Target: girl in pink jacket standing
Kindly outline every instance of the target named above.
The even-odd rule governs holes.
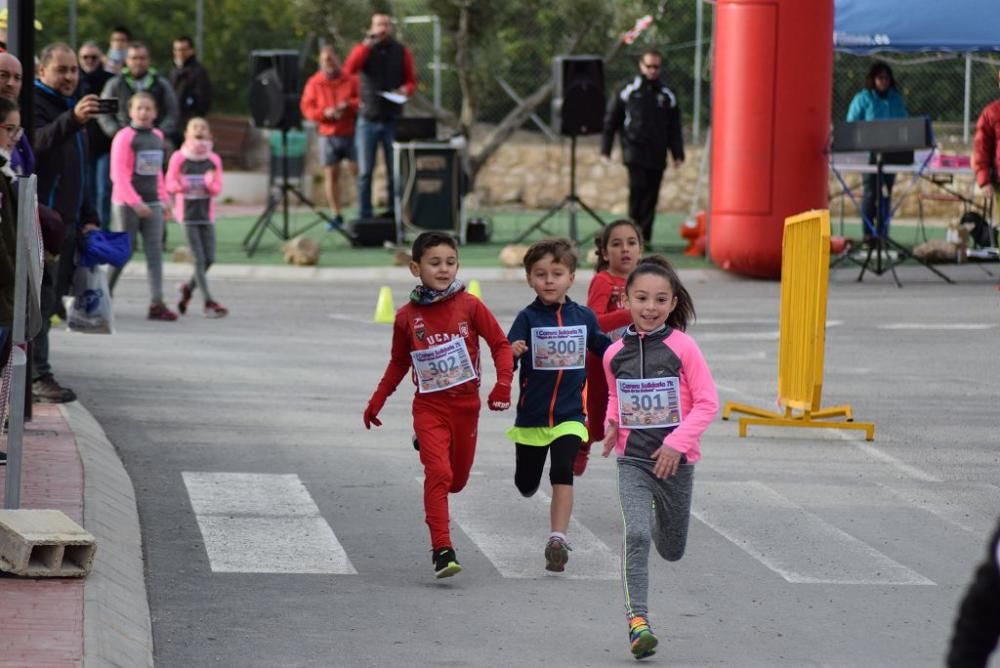
[[[222,191],[222,164],[220,158],[212,149],[210,126],[204,118],[194,117],[187,122],[183,146],[170,157],[166,180],[167,191],[175,196],[176,219],[184,225],[195,262],[195,272],[192,278],[181,284],[178,311],[185,315],[190,300],[196,287],[201,289],[204,300],[204,315],[210,318],[224,317],[229,311],[213,299],[209,290],[206,273],[214,261],[216,241],[214,224],[215,216],[213,198]]]
[[[164,222],[170,211],[170,204],[164,186],[162,167],[164,160],[164,137],[162,132],[153,126],[158,111],[155,98],[147,92],[138,92],[129,99],[128,106],[130,124],[115,135],[111,145],[110,164],[112,186],[113,228],[128,232],[132,249],[141,232],[151,298],[147,317],[152,320],[174,321],[178,316],[164,304],[162,290],[162,250]],[[109,284],[112,291],[121,274],[123,266],[112,271]]]

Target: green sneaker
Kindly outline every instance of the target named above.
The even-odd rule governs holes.
[[[655,654],[655,648],[659,641],[650,628],[646,618],[641,616],[631,618],[630,625],[629,635],[631,651],[636,660],[640,660],[646,658]]]
[[[452,576],[460,572],[462,569],[457,559],[454,549],[451,547],[445,547],[433,551],[433,557],[434,569],[436,578],[443,578]]]

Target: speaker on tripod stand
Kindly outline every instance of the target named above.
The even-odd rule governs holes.
[[[271,229],[279,239],[284,241],[300,234],[322,222],[332,223],[332,219],[313,204],[291,180],[290,158],[288,148],[288,131],[301,127],[302,120],[299,105],[301,91],[300,54],[294,50],[253,50],[250,55],[251,82],[249,100],[251,115],[256,126],[281,132],[281,151],[277,156],[271,151],[271,187],[266,207],[243,241],[243,246],[249,257],[254,254],[266,230]],[[295,232],[290,230],[289,205],[292,196],[311,209],[317,218]],[[296,179],[301,180],[305,159],[304,155],[293,157]],[[282,213],[282,223],[280,227],[273,222],[274,213],[280,205]],[[352,236],[342,227],[336,227],[348,240],[353,242]],[[273,165],[276,158],[280,164]]]
[[[563,208],[568,208],[569,226],[569,237],[574,242],[578,242],[577,225],[577,207],[581,208],[601,226],[606,224],[595,211],[579,198],[576,191],[576,141],[578,136],[593,135],[602,133],[605,108],[605,90],[603,61],[599,56],[557,56],[553,63],[554,90],[552,100],[552,118],[561,135],[570,137],[570,190],[560,203],[551,209],[516,239],[514,243],[519,243],[536,230],[540,230],[552,236],[542,225]]]

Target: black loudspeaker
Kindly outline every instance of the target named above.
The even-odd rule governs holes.
[[[299,106],[301,83],[299,69],[299,52],[292,50],[253,50],[250,55],[250,71],[251,79],[249,103],[252,118],[258,127],[280,129],[289,129],[301,126],[301,116]]]
[[[605,107],[605,93],[603,61],[599,56],[557,56],[554,61],[554,77],[555,87],[552,100],[552,121],[557,124],[560,134],[567,136],[575,136],[597,134],[602,132]]]
[[[355,246],[368,247],[381,247],[387,242],[396,243],[396,224],[394,218],[373,218],[359,219],[352,221],[351,230]]]
[[[395,178],[401,193],[402,220],[407,224],[426,230],[439,230],[459,234],[461,221],[461,203],[463,180],[461,157],[458,149],[446,143],[412,143],[397,143],[399,171]]]

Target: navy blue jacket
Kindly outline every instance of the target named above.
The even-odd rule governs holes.
[[[582,393],[586,379],[586,368],[558,370],[537,370],[533,368],[531,348],[531,329],[541,327],[553,327],[586,326],[586,348],[600,358],[611,343],[610,339],[601,331],[594,313],[587,307],[574,302],[567,297],[564,304],[545,305],[539,298],[519,312],[507,335],[510,342],[522,340],[528,344],[528,350],[515,361],[520,367],[519,378],[520,392],[515,423],[516,427],[553,427],[563,422],[572,421],[584,422],[585,415],[583,406]]]

